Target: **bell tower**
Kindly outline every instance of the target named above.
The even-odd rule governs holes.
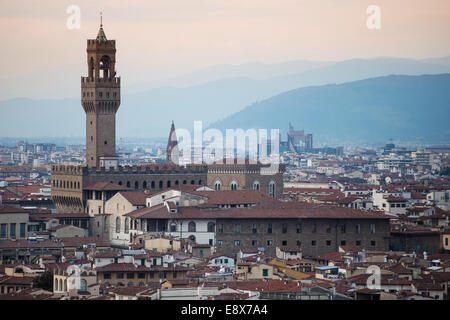
[[[101,23],[96,39],[87,39],[87,53],[88,77],[81,77],[81,99],[83,108],[86,113],[86,163],[88,167],[117,167],[118,163],[118,157],[116,154],[116,127],[115,116],[120,104],[120,77],[116,77],[115,64],[116,60],[115,56],[116,52],[115,40],[108,40],[105,34]]]

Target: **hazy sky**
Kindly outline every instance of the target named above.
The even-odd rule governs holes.
[[[126,76],[128,83],[155,80],[181,74],[204,67],[217,64],[238,64],[254,61],[272,63],[293,60],[337,60],[386,56],[414,58],[424,58],[450,55],[450,0],[216,0],[128,0],[124,1],[60,0],[0,0],[0,37],[1,41],[0,82],[3,88],[0,99],[9,95],[5,91],[23,87],[22,96],[45,97],[54,93],[54,97],[79,95],[79,77],[86,74],[86,38],[95,38],[99,25],[99,12],[103,11],[104,30],[108,38],[117,40],[117,70],[119,75]],[[366,10],[369,5],[378,5],[381,9],[381,30],[369,30],[366,25],[367,15]],[[77,5],[81,10],[81,29],[69,30],[66,25],[69,16],[66,12],[68,5]],[[73,86],[58,86],[66,79],[73,82]]]

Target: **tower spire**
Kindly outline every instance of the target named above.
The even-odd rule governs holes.
[[[102,11],[100,11],[100,28],[102,28]]]
[[[178,164],[178,143],[176,135],[176,129],[175,131],[174,121],[172,120],[167,147],[166,150],[166,163],[171,164]]]

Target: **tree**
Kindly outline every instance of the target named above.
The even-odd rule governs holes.
[[[43,274],[33,279],[33,287],[36,288],[40,288],[49,291],[53,291],[53,274],[50,272],[46,272]]]

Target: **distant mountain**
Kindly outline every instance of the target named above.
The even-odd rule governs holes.
[[[215,123],[210,126],[223,130],[229,128],[278,128],[285,134],[289,121],[297,128],[313,134],[316,141],[332,137],[335,143],[361,142],[382,143],[391,138],[403,141],[450,142],[450,74],[411,76],[396,75],[374,78],[341,84],[308,87],[292,90],[263,101],[253,104],[221,121]]]
[[[258,74],[258,65],[247,64],[236,68],[224,67],[221,74],[218,66],[213,73],[199,72],[205,76],[218,76],[250,74],[258,79],[240,76],[228,77],[187,87],[159,87],[131,94],[127,83],[123,78],[122,101],[117,120],[117,135],[135,137],[160,137],[168,135],[171,120],[174,120],[177,128],[192,129],[194,120],[203,120],[205,126],[239,111],[246,106],[289,90],[307,86],[340,83],[393,74],[419,75],[424,74],[436,74],[450,72],[450,66],[407,59],[389,58],[367,59],[355,59],[336,63],[294,62],[276,65],[264,66]],[[26,137],[47,136],[80,136],[85,134],[85,118],[79,99],[47,99],[43,100],[13,99],[0,102],[0,136]],[[278,75],[270,78],[264,78],[269,75]],[[287,73],[292,70],[292,74]]]
[[[330,61],[315,61],[299,60],[272,64],[257,62],[253,62],[236,65],[225,64],[215,65],[175,77],[149,82],[131,83],[130,90],[134,92],[145,90],[149,88],[168,87],[188,87],[200,85],[209,82],[214,82],[222,79],[235,78],[249,78],[255,80],[263,80],[280,76],[303,72],[331,65],[335,63]]]
[[[450,56],[445,56],[447,57],[432,58],[420,60],[421,61],[427,63],[433,64],[437,64],[441,65],[450,66]]]

